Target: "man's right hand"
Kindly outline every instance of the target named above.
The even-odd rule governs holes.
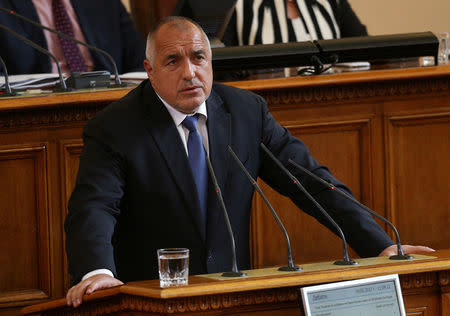
[[[69,306],[78,307],[82,302],[82,298],[84,294],[89,294],[95,291],[121,285],[123,284],[123,282],[107,274],[96,274],[80,282],[74,286],[70,288],[66,296],[67,305]]]

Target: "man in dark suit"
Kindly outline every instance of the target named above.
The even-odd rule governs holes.
[[[223,217],[211,184],[207,188],[206,214],[202,214],[202,188],[191,162],[190,138],[201,136],[204,149],[211,159],[225,201],[236,240],[238,265],[242,269],[250,268],[249,249],[249,220],[253,188],[225,149],[229,144],[254,178],[260,177],[279,192],[290,197],[296,204],[333,230],[324,218],[315,208],[260,150],[260,143],[264,143],[285,165],[290,158],[343,189],[349,191],[310,155],[305,145],[277,123],[268,111],[265,99],[250,92],[220,84],[213,84],[210,46],[206,36],[199,26],[186,18],[170,17],[159,24],[149,36],[147,44],[147,59],[143,62],[149,78],[123,98],[107,107],[87,123],[84,132],[84,145],[76,186],[69,202],[69,212],[65,223],[69,272],[75,285],[67,292],[68,305],[79,306],[83,293],[90,293],[98,289],[119,285],[123,281],[158,278],[156,249],[168,247],[185,247],[190,249],[190,274],[231,271],[230,246]],[[309,191],[341,226],[353,248],[362,256],[371,256],[395,254],[395,244],[367,213],[338,195],[298,175]],[[183,125],[194,117],[198,118],[197,131]],[[424,249],[405,245],[406,252]]]
[[[81,30],[87,43],[106,51],[111,55],[117,64],[118,72],[121,73],[137,71],[143,71],[142,62],[144,58],[144,39],[136,29],[133,22],[120,0],[78,0],[70,2],[76,15]],[[0,30],[1,55],[7,67],[9,74],[52,73],[50,58],[3,30]],[[0,11],[0,23],[10,28],[44,48],[48,49],[47,41],[42,30],[13,16]],[[11,9],[33,21],[40,22],[38,14],[33,1],[0,0],[0,7]],[[93,70],[107,70],[113,73],[113,68],[109,60],[103,55],[93,51],[89,51],[92,57]],[[51,8],[51,1],[44,7],[42,15],[52,17],[51,10],[46,8]]]

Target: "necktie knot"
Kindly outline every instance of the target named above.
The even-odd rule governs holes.
[[[182,124],[191,132],[193,132],[197,131],[198,114],[196,114],[192,116],[188,116],[183,120]]]

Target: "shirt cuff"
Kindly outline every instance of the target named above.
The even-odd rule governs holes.
[[[107,274],[111,276],[112,277],[114,277],[113,273],[110,270],[106,269],[97,269],[88,273],[83,276],[82,281],[92,276],[99,274]]]

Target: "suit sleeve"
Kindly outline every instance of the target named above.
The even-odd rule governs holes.
[[[341,37],[367,36],[368,34],[366,26],[362,24],[360,20],[350,5],[347,0],[338,0],[338,7],[336,19],[337,19],[341,32]]]
[[[140,71],[144,71],[143,66],[143,62],[145,58],[145,41],[143,37],[137,29],[134,23],[122,3],[120,3],[120,26],[122,45],[122,62],[123,66],[122,73]]]
[[[66,248],[69,265],[69,273],[73,284],[78,283],[84,274],[97,269],[108,269],[117,275],[114,260],[112,240],[117,219],[120,213],[120,205],[124,192],[125,173],[121,156],[104,140],[109,138],[107,133],[96,127],[92,127],[88,124],[85,129],[83,137],[84,141],[84,146],[80,161],[79,169],[75,187],[68,204],[69,211],[65,221],[66,243]]]
[[[262,141],[276,157],[296,176],[306,189],[319,203],[337,223],[343,231],[347,241],[358,254],[362,257],[376,256],[387,247],[393,244],[392,240],[375,221],[370,214],[353,202],[349,201],[335,192],[329,189],[310,177],[292,169],[287,160],[291,159],[347,193],[352,194],[350,189],[333,177],[328,168],[318,163],[311,155],[304,143],[292,136],[288,130],[278,124],[268,111],[265,103],[261,98],[262,118]],[[277,191],[282,194],[289,197],[298,207],[316,219],[336,234],[336,229],[316,207],[290,180],[286,175],[282,174],[278,168],[265,153],[261,153],[261,165],[260,174],[261,178]]]

